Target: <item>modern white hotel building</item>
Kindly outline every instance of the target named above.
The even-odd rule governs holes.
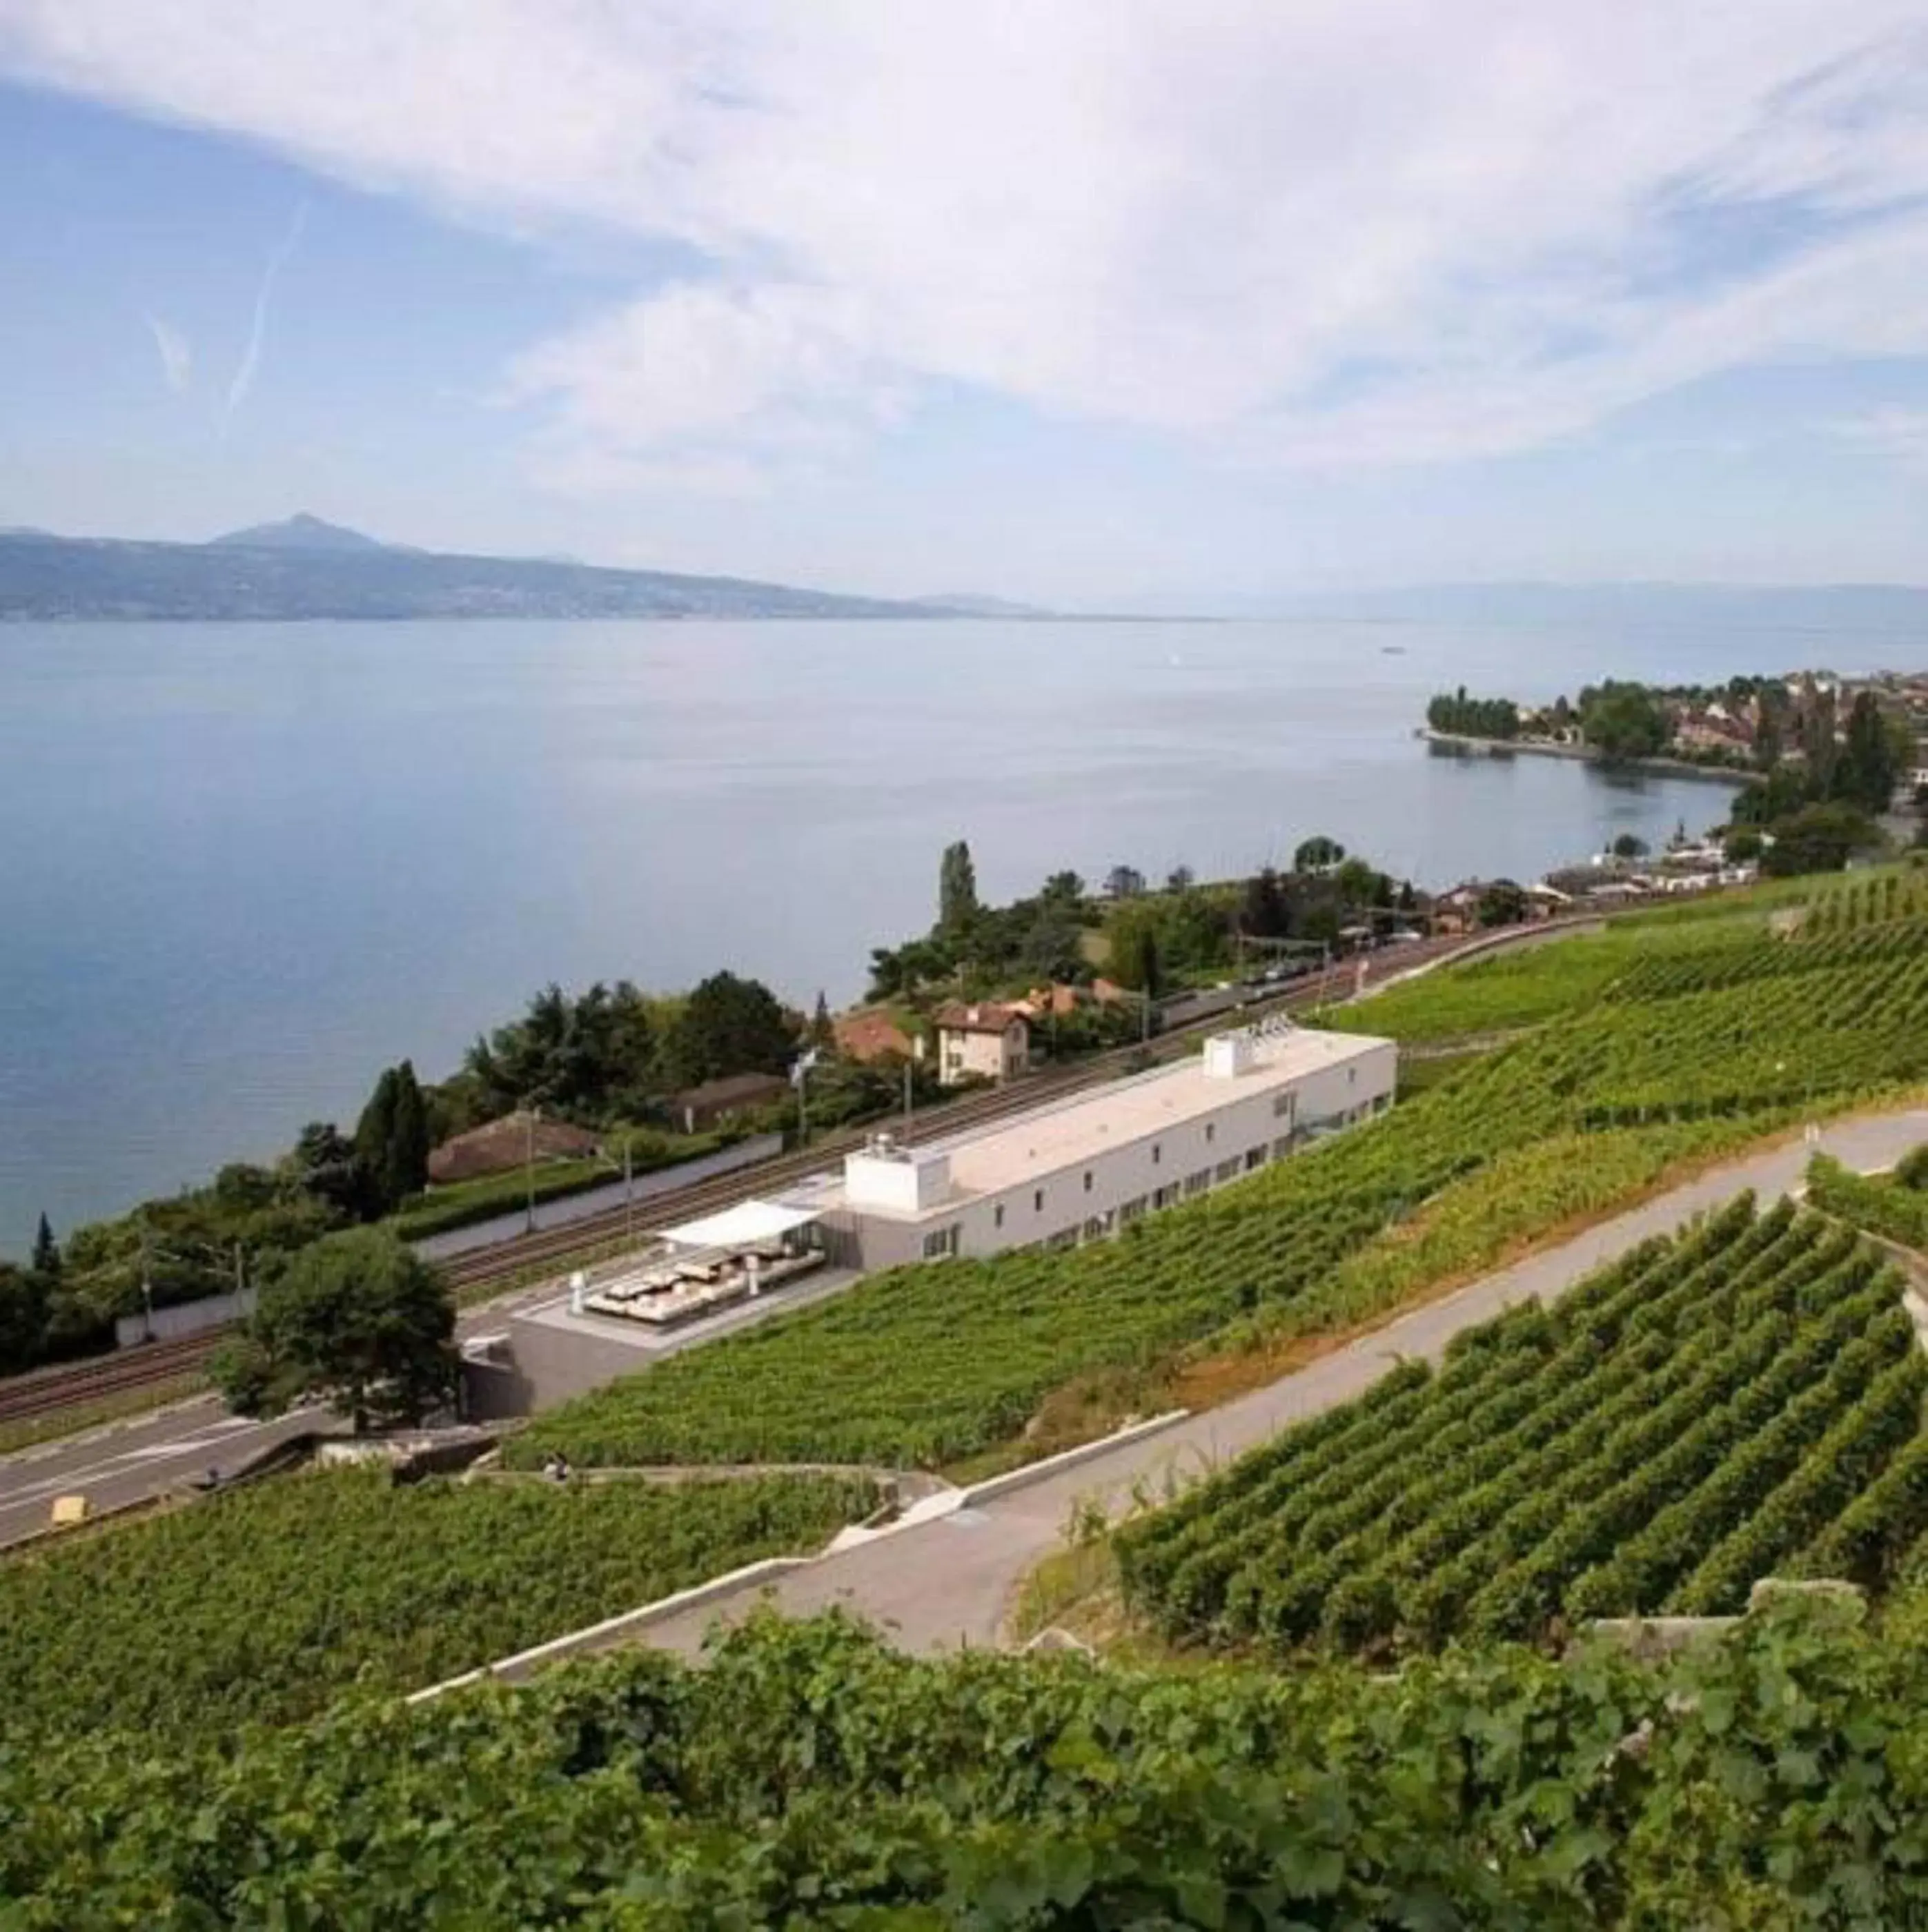
[[[1200,1054],[952,1138],[905,1148],[881,1135],[846,1159],[841,1180],[786,1196],[786,1204],[813,1214],[831,1262],[869,1272],[900,1263],[1102,1239],[1140,1217],[1234,1180],[1318,1138],[1385,1112],[1393,1102],[1398,1050],[1392,1041],[1290,1028],[1255,1028],[1210,1037]]]

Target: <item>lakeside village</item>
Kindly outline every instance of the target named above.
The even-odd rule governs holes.
[[[1434,700],[1424,735],[1455,754],[1542,752],[1670,769],[1686,764],[1739,782],[1725,825],[1650,854],[1637,838],[1536,880],[1467,880],[1436,893],[1389,876],[1329,836],[1305,840],[1287,869],[1263,868],[1248,880],[1203,883],[1180,867],[1158,884],[1122,863],[1095,887],[1068,871],[1003,907],[980,902],[969,848],[960,841],[941,855],[935,923],[926,934],[872,952],[869,995],[846,1012],[790,1010],[761,982],[721,971],[679,997],[648,994],[628,981],[536,994],[521,1016],[479,1036],[452,1077],[425,1084],[408,1061],[383,1070],[353,1130],[312,1122],[274,1163],[231,1162],[210,1182],[62,1236],[43,1218],[26,1266],[0,1262],[0,1373],[95,1354],[152,1329],[156,1311],[251,1294],[321,1237],[370,1224],[429,1247],[456,1229],[531,1220],[539,1204],[673,1168],[692,1178],[751,1156],[1104,1051],[1122,1049],[1308,981],[1342,994],[1363,955],[1494,927],[1578,914],[1776,875],[1837,869],[1923,838],[1928,794],[1928,676],[1847,680],[1815,672],[1698,689],[1609,682],[1538,710],[1458,692]]]

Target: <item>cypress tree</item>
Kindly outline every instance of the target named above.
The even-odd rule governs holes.
[[[399,1085],[397,1070],[392,1067],[383,1070],[370,1099],[358,1120],[354,1139],[356,1165],[362,1177],[369,1209],[377,1216],[396,1204],[390,1191],[390,1150],[393,1142]]]
[[[46,1214],[41,1212],[32,1250],[31,1265],[34,1272],[50,1280],[59,1277],[62,1269],[62,1254]]]
[[[427,1184],[430,1133],[426,1105],[410,1061],[404,1060],[395,1071],[395,1100],[387,1148],[386,1176],[390,1198],[395,1202],[422,1192]]]

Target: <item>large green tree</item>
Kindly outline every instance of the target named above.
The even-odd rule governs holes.
[[[794,1053],[797,1035],[794,1022],[765,985],[725,971],[713,975],[692,990],[672,1028],[668,1044],[670,1063],[679,1084],[692,1085],[735,1073],[786,1072]]]
[[[247,1415],[274,1415],[302,1402],[325,1400],[347,1415],[358,1434],[369,1425],[416,1422],[452,1397],[460,1367],[453,1343],[455,1308],[440,1272],[385,1230],[364,1228],[329,1236],[299,1252],[262,1292],[257,1310],[213,1365],[217,1382],[234,1408]]]
[[[1761,872],[1767,876],[1784,877],[1843,869],[1851,855],[1879,844],[1880,833],[1870,819],[1850,804],[1838,802],[1813,804],[1774,824],[1770,829],[1773,842],[1761,855]]]
[[[1617,762],[1654,756],[1663,750],[1670,740],[1671,728],[1665,709],[1656,694],[1637,682],[1610,681],[1581,692],[1579,716],[1583,736],[1606,760]]]
[[[1296,874],[1326,872],[1338,866],[1346,858],[1346,849],[1340,842],[1325,835],[1316,835],[1301,842],[1293,853],[1293,868]]]

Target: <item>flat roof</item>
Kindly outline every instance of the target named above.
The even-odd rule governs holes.
[[[818,1216],[809,1208],[752,1198],[706,1217],[663,1231],[659,1238],[673,1246],[693,1249],[751,1246],[809,1224]]]
[[[943,1201],[915,1213],[863,1204],[860,1211],[893,1220],[917,1220],[943,1212],[964,1198],[999,1193],[1170,1129],[1205,1119],[1243,1100],[1288,1088],[1314,1072],[1355,1061],[1393,1042],[1373,1036],[1297,1028],[1256,1041],[1254,1061],[1246,1071],[1232,1077],[1207,1074],[1202,1053],[978,1129],[920,1144],[907,1151],[918,1157],[941,1151],[949,1158],[950,1187]],[[841,1204],[845,1192],[840,1179],[821,1205]]]

